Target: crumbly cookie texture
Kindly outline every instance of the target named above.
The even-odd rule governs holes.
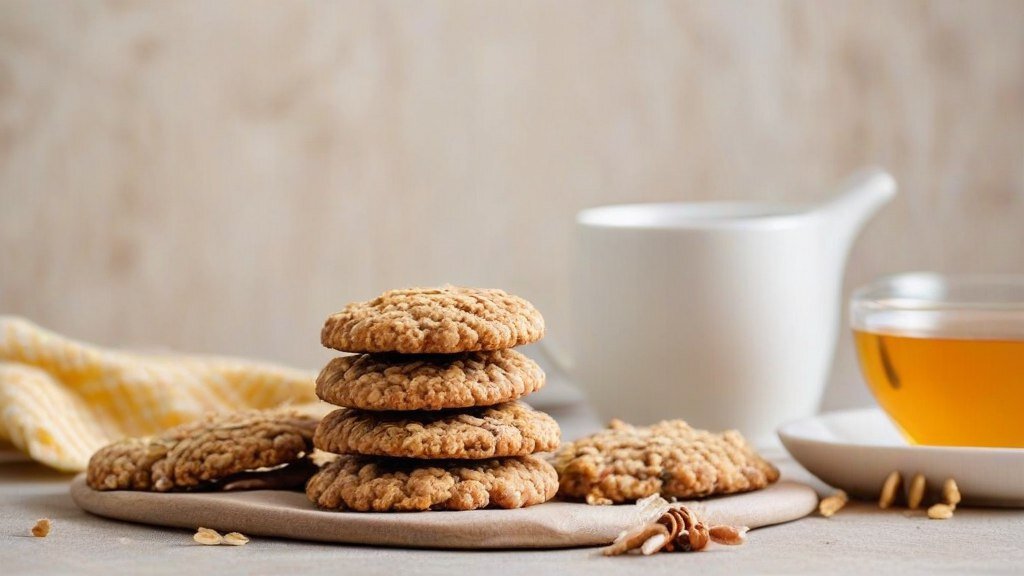
[[[487,508],[518,508],[542,503],[554,497],[558,487],[558,478],[554,468],[544,460],[531,456],[472,461],[438,461],[428,462],[412,460],[371,458],[360,456],[341,456],[320,470],[307,484],[306,493],[311,501],[325,509],[384,512],[391,511],[464,510]]]
[[[272,468],[299,461],[312,452],[312,438],[317,422],[316,418],[286,410],[252,411],[213,415],[169,430],[158,437],[126,439],[109,445],[96,452],[90,460],[87,472],[87,484],[95,490],[138,490],[167,491],[192,488],[229,478],[242,472]]]
[[[151,469],[154,463],[166,456],[169,449],[173,446],[173,442],[150,437],[148,438],[130,438],[110,444],[102,448],[93,455],[89,462],[86,479],[89,486],[97,490],[128,490],[147,491],[152,489]]]
[[[371,354],[334,358],[322,370],[316,381],[316,393],[323,400],[331,404],[367,410],[434,410],[492,405],[517,399],[540,389],[545,384],[545,374],[535,362],[513,349],[448,355],[421,355]]]
[[[407,354],[439,353],[444,354],[473,351],[506,349],[540,340],[544,334],[544,319],[534,306],[524,299],[497,289],[483,289],[447,286],[440,288],[419,288],[388,291],[372,301],[351,303],[340,312],[330,316],[321,330],[321,341],[324,346],[347,352],[367,353],[392,352]]]
[[[584,498],[589,502],[628,502],[659,493],[664,497],[689,498],[748,491],[762,488],[779,479],[778,470],[755,452],[737,431],[729,431],[718,434],[692,428],[682,420],[664,421],[649,427],[637,427],[615,420],[607,429],[593,435],[565,445],[556,455],[554,462],[560,477],[560,495],[573,498]]]
[[[375,413],[342,408],[326,416],[317,429],[313,442],[317,449],[340,454],[358,454],[425,459],[484,459],[496,457],[519,456],[555,450],[559,445],[560,430],[553,418],[520,402],[511,402],[481,409],[472,409],[466,412],[397,412]]]

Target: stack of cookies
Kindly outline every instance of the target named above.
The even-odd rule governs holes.
[[[558,487],[558,475],[550,464],[533,454],[557,449],[561,433],[555,420],[517,400],[543,387],[546,375],[533,361],[511,348],[539,340],[544,334],[544,319],[528,301],[499,290],[448,287],[389,291],[372,301],[352,303],[326,320],[321,337],[324,346],[357,355],[334,358],[317,378],[317,394],[323,401],[343,407],[324,417],[313,436],[317,449],[341,455],[324,466],[307,484],[307,497],[324,509],[371,511],[467,510],[490,507],[517,508],[542,503],[554,497]]]

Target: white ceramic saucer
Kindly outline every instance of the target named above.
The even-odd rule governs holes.
[[[906,481],[916,473],[924,474],[934,497],[945,478],[955,478],[962,494],[964,504],[993,506],[1024,507],[1024,449],[919,446],[908,445],[886,415],[878,407],[827,413],[785,425],[778,430],[779,438],[795,460],[823,481],[858,497],[875,499],[886,476],[894,470],[899,470]]]

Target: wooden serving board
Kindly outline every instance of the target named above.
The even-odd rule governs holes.
[[[391,513],[338,512],[319,510],[301,493],[282,491],[258,491],[223,493],[161,493],[118,491],[99,492],[88,487],[82,474],[71,483],[71,497],[82,509],[100,516],[145,524],[192,529],[202,526],[224,531],[238,531],[250,536],[265,536],[322,542],[424,548],[463,549],[557,548],[605,545],[623,530],[636,524],[638,515],[637,506],[589,506],[584,504],[555,501],[523,509],[449,512]],[[796,520],[816,509],[817,496],[813,489],[800,483],[784,481],[760,491],[705,500],[689,504],[711,524],[743,525],[754,528]]]

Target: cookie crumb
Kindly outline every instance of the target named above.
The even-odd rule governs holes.
[[[40,518],[31,529],[31,533],[34,537],[41,538],[47,537],[51,530],[51,521],[47,518]]]

